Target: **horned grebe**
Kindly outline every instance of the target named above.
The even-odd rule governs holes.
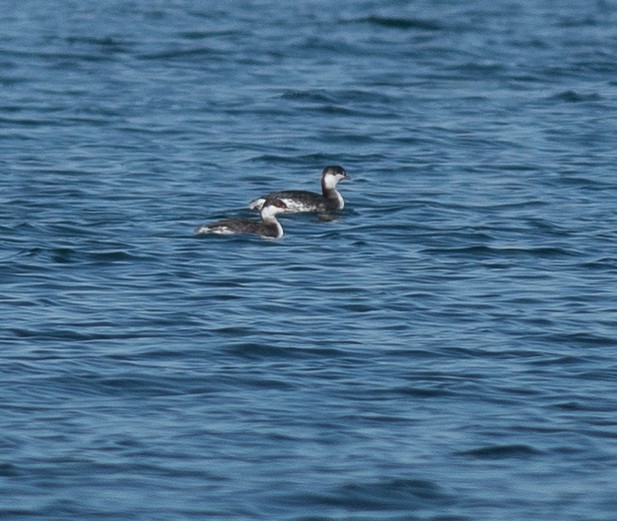
[[[344,202],[343,198],[336,188],[339,181],[346,179],[351,179],[345,170],[340,166],[326,166],[322,172],[321,179],[322,195],[313,192],[297,190],[293,190],[274,192],[261,197],[254,200],[249,203],[249,208],[259,210],[262,206],[267,198],[275,197],[283,201],[287,206],[289,212],[317,212],[324,213],[332,211],[340,210],[344,208]]]
[[[263,238],[276,239],[281,238],[284,234],[283,229],[280,223],[276,218],[276,214],[287,211],[288,209],[285,203],[279,199],[275,198],[268,198],[265,202],[260,211],[261,217],[261,222],[253,220],[237,218],[224,219],[210,224],[205,224],[194,229],[196,234],[206,234],[210,233],[215,234],[257,234]]]

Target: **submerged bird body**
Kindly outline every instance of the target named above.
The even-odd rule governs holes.
[[[276,239],[281,238],[284,234],[283,228],[276,217],[277,214],[288,211],[288,208],[284,202],[277,198],[271,197],[266,200],[260,211],[261,217],[261,221],[238,218],[231,218],[200,226],[195,229],[195,234],[256,234],[263,238]]]
[[[263,207],[265,201],[270,198],[274,197],[284,202],[288,208],[287,212],[314,212],[325,213],[344,209],[344,200],[337,188],[339,181],[351,178],[341,166],[328,166],[322,171],[321,182],[322,194],[300,190],[289,190],[270,193],[254,200],[249,204],[249,208],[259,210]]]

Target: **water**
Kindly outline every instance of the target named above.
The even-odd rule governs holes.
[[[613,171],[617,156],[617,13],[610,2],[486,1],[332,2],[308,0],[286,5],[272,0],[227,2],[168,1],[48,2],[5,2],[0,15],[0,260],[1,330],[0,511],[6,520],[194,520],[211,519],[424,521],[613,520],[617,509],[617,301],[617,182]],[[193,227],[224,216],[250,215],[244,208],[253,196],[281,188],[317,189],[319,173],[326,164],[342,164],[354,179],[341,185],[348,207],[332,221],[304,215],[282,217],[286,237],[276,242],[244,237],[194,237]]]

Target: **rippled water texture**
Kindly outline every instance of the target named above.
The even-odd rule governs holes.
[[[0,358],[0,513],[3,520],[187,520],[220,519],[391,521],[611,521],[617,510],[617,234],[615,165],[617,157],[617,12],[608,1],[357,1],[65,1],[5,2],[0,12]],[[192,229],[205,222],[229,216],[257,217],[245,209],[252,197],[281,188],[317,190],[322,167],[343,164],[353,179],[340,184],[347,208],[327,220],[311,215],[282,216],[286,236],[278,242],[246,237],[195,237]]]

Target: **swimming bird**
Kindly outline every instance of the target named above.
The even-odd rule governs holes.
[[[274,196],[284,202],[287,206],[289,213],[306,212],[313,212],[326,213],[331,211],[342,210],[344,207],[344,199],[338,191],[337,186],[340,181],[351,179],[345,170],[340,166],[328,166],[323,169],[321,177],[321,182],[322,194],[300,190],[289,190],[270,193],[266,195],[253,200],[249,204],[249,209],[260,210],[267,199]]]
[[[238,218],[230,218],[221,220],[213,223],[201,225],[195,229],[195,234],[255,234],[261,236],[262,238],[275,239],[281,238],[284,234],[283,228],[276,217],[277,214],[288,211],[287,205],[280,199],[273,197],[268,197],[260,210],[261,221]]]

